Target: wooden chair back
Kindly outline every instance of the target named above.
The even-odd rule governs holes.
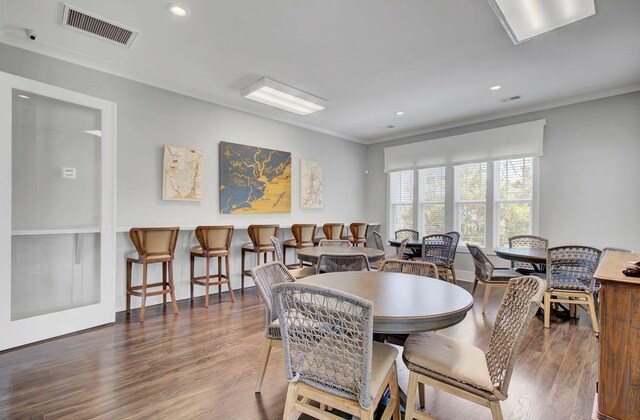
[[[295,224],[291,226],[291,231],[296,241],[297,247],[308,246],[313,246],[315,238],[316,226],[315,224]]]
[[[179,227],[159,228],[145,228],[135,227],[130,230],[130,238],[136,249],[140,258],[145,259],[151,257],[168,255],[172,260],[173,258],[179,231]]]
[[[279,225],[274,224],[272,225],[250,225],[248,228],[248,234],[251,241],[255,248],[259,250],[261,248],[272,248],[272,243],[270,238],[273,236],[278,237],[279,229]]]
[[[325,223],[323,226],[323,232],[326,239],[333,240],[341,240],[344,228],[344,224],[340,223]]]
[[[213,251],[229,250],[234,230],[234,226],[228,225],[226,226],[200,226],[196,227],[195,232],[196,239],[197,239],[204,252]]]
[[[351,223],[350,226],[351,235],[353,236],[354,240],[354,241],[360,239],[365,239],[366,241],[369,226],[368,223]]]

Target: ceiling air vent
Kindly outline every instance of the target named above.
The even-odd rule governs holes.
[[[66,4],[64,4],[62,20],[62,26],[75,30],[80,31],[85,34],[125,47],[130,48],[132,44],[139,32],[135,30],[109,20],[81,10]]]
[[[521,99],[521,97],[520,95],[517,95],[513,96],[500,99],[500,101],[504,103],[507,102],[519,100]]]

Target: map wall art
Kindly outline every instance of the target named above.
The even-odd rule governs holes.
[[[301,209],[318,209],[323,207],[323,177],[322,162],[315,160],[310,160],[302,159],[301,162]]]
[[[198,201],[202,199],[203,191],[203,171],[204,157],[202,151],[194,149],[176,146],[164,145],[163,172],[163,200]]]
[[[220,170],[220,211],[224,214],[286,213],[291,211],[291,153],[263,148],[224,142],[220,142],[219,164]]]

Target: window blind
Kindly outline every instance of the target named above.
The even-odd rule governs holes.
[[[456,226],[461,235],[460,242],[462,243],[469,242],[477,244],[483,247],[486,245],[486,201],[487,179],[487,162],[463,165],[455,167],[455,189]]]
[[[445,232],[445,211],[446,179],[446,167],[440,167],[438,168],[430,168],[419,170],[419,196],[421,225],[419,230],[427,235]]]
[[[401,229],[409,229],[413,228],[413,203],[414,181],[414,171],[410,170],[408,171],[403,171],[390,174],[390,184],[391,217],[392,229],[394,231]]]

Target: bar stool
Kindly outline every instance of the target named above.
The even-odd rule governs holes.
[[[293,224],[291,229],[294,239],[285,240],[283,243],[283,263],[286,267],[286,259],[287,249],[291,248],[294,249],[299,249],[309,247],[313,247],[314,245],[316,226],[315,224]],[[303,266],[302,260],[300,260],[299,267]],[[291,265],[295,266],[296,264]]]
[[[131,295],[141,297],[140,323],[144,322],[145,309],[147,296],[163,295],[163,305],[166,305],[166,295],[170,294],[174,314],[179,314],[175,296],[173,277],[173,265],[175,248],[179,231],[178,226],[170,228],[131,228],[130,233],[130,238],[137,251],[127,253],[126,276],[127,287],[126,306],[126,313],[130,314]],[[148,283],[147,274],[148,264],[162,263],[162,282]],[[132,286],[132,263],[142,264],[143,277],[141,285]],[[150,292],[146,289],[161,287],[163,289]]]
[[[271,236],[278,237],[279,225],[275,225],[250,225],[248,228],[248,234],[251,242],[243,245],[241,249],[242,268],[241,285],[241,291],[244,292],[244,284],[245,276],[251,276],[250,270],[245,270],[245,255],[247,252],[252,253],[256,253],[256,266],[260,264],[260,254],[264,254],[264,262],[267,263],[267,254],[272,253],[272,261],[276,261],[275,254],[275,248],[270,239]]]
[[[369,227],[368,223],[351,223],[350,226],[351,235],[343,238],[348,240],[354,245],[352,246],[357,246],[362,243],[366,248],[366,243],[368,231],[368,227]]]
[[[338,240],[342,239],[342,236],[344,228],[344,223],[325,223],[322,228],[323,232],[325,236],[323,237],[316,236],[313,242],[317,245],[322,239],[333,240]]]
[[[198,226],[195,231],[195,235],[200,245],[192,248],[190,256],[190,294],[192,302],[194,297],[194,285],[198,285],[205,286],[205,302],[204,306],[208,308],[209,298],[209,289],[210,285],[217,285],[219,296],[221,293],[221,285],[227,283],[231,300],[235,301],[229,275],[229,264],[230,246],[232,239],[234,228],[233,226]],[[194,268],[196,256],[197,257],[206,259],[205,267],[205,275],[196,277]],[[210,259],[217,257],[218,273],[210,276]],[[222,260],[223,256],[225,260],[225,274],[222,274]],[[211,281],[211,277],[217,279],[216,281]]]

